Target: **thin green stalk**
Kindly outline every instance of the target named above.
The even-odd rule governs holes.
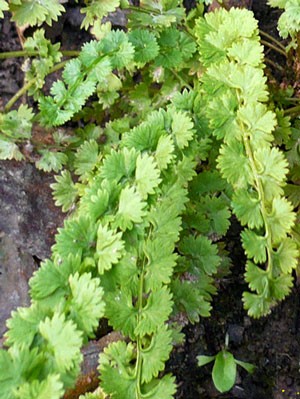
[[[20,50],[16,51],[4,52],[0,53],[0,59],[4,59],[22,57],[28,57],[37,56],[39,55],[39,51],[35,50],[31,51],[25,50]],[[62,53],[62,55],[66,57],[75,57],[79,55],[80,53],[80,51],[74,50],[64,50],[60,52]]]
[[[243,140],[247,156],[249,160],[250,164],[254,177],[255,183],[255,187],[258,193],[261,205],[261,212],[264,223],[265,229],[266,244],[267,252],[267,269],[268,273],[272,276],[273,267],[272,248],[272,238],[267,218],[267,211],[265,205],[265,198],[261,180],[258,173],[255,162],[253,152],[251,147],[250,140],[246,131],[244,131],[244,135]]]
[[[149,14],[147,15],[153,14],[158,15],[162,14],[158,11],[154,10],[150,10],[143,7],[129,6],[130,7],[126,7],[126,9],[133,11],[144,13]]]
[[[284,115],[287,116],[285,115],[290,115],[294,116],[292,115],[298,116],[296,115],[300,114],[300,105],[298,105],[291,108],[287,108],[289,109],[284,110]]]
[[[285,69],[282,67],[277,63],[273,61],[266,57],[265,56],[265,61],[270,65],[271,65],[276,69],[280,71],[281,73],[285,73]]]
[[[268,39],[272,41],[276,44],[276,46],[280,48],[284,51],[286,50],[284,45],[279,41],[276,39],[271,35],[266,32],[265,32],[261,30],[259,30],[259,33],[263,36],[264,36]]]
[[[26,93],[35,82],[37,80],[34,78],[30,80],[11,98],[5,106],[4,110],[6,111],[4,112],[8,112],[18,99]],[[64,67],[67,61],[64,61],[56,65],[52,68],[50,69],[49,74],[53,73],[59,70]]]
[[[26,93],[35,82],[35,79],[33,79],[29,81],[11,98],[5,106],[4,111],[7,112],[8,112],[17,100]]]
[[[192,90],[192,87],[186,82],[185,81],[177,72],[172,69],[170,70],[173,75],[179,80],[182,85],[186,87],[190,90]]]
[[[264,40],[261,40],[261,44],[266,46],[276,51],[285,57],[287,57],[287,55],[285,51],[269,42]]]

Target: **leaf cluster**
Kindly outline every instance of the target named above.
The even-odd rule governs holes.
[[[207,109],[206,113],[212,133],[221,142],[217,164],[222,176],[233,186],[232,208],[242,225],[247,226],[242,233],[242,243],[248,258],[245,278],[252,292],[244,294],[243,298],[245,306],[251,316],[258,317],[267,314],[276,301],[281,300],[289,293],[292,285],[292,270],[297,266],[298,248],[290,236],[296,217],[291,204],[285,198],[283,189],[288,171],[288,164],[282,152],[272,145],[274,138],[272,134],[276,124],[276,115],[264,104],[268,99],[267,87],[262,68],[262,48],[259,42],[257,24],[248,11],[232,9],[228,13],[223,10],[207,15],[197,22],[196,29],[200,51],[200,59],[207,68],[202,79]],[[230,34],[224,34],[230,25]],[[247,49],[245,54],[242,49]]]

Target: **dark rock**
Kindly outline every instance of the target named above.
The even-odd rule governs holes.
[[[0,230],[13,239],[17,247],[23,252],[42,260],[50,256],[50,248],[54,241],[54,237],[57,227],[62,224],[63,216],[59,208],[55,207],[52,197],[51,190],[49,186],[53,179],[52,175],[47,175],[37,170],[33,165],[29,164],[5,161],[0,161],[0,207],[2,211],[0,217]]]
[[[0,161],[0,206],[1,210],[0,219],[0,336],[5,332],[5,320],[10,316],[11,311],[19,306],[25,306],[29,304],[28,289],[28,280],[36,269],[40,260],[50,256],[50,248],[53,243],[57,227],[62,224],[63,216],[59,208],[55,208],[49,184],[53,181],[53,177],[40,172],[32,164],[19,163],[11,161]]]
[[[28,281],[37,266],[32,256],[29,254],[20,250],[16,245],[15,241],[12,237],[3,234],[0,240],[0,336],[2,336],[6,329],[5,324],[7,319],[10,317],[11,311],[15,309],[19,306],[24,306],[29,305],[28,286]]]

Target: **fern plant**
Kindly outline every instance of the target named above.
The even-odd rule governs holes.
[[[176,321],[182,313],[193,323],[210,314],[212,295],[216,293],[213,276],[228,269],[229,260],[221,240],[229,229],[232,210],[244,227],[242,243],[248,258],[245,277],[251,290],[242,297],[248,313],[255,317],[266,315],[274,305],[288,294],[292,285],[292,272],[297,265],[298,249],[293,230],[296,214],[284,194],[288,164],[282,151],[276,148],[273,133],[277,120],[284,124],[285,119],[268,108],[268,91],[263,71],[263,54],[253,13],[245,10],[220,10],[203,16],[202,4],[187,17],[181,2],[176,0],[143,1],[140,8],[127,5],[129,11],[128,32],[112,30],[110,24],[101,24],[95,15],[103,16],[120,5],[119,1],[86,1],[84,27],[92,26],[97,40],[86,43],[72,60],[62,62],[59,47],[46,40],[40,29],[25,44],[23,55],[33,57],[25,75],[25,89],[12,100],[0,116],[1,141],[0,153],[3,158],[23,158],[19,147],[22,140],[30,140],[33,121],[55,129],[69,121],[83,120],[88,125],[73,132],[54,130],[52,148],[39,148],[41,157],[37,163],[41,169],[58,171],[65,167],[52,186],[56,203],[71,214],[59,230],[49,259],[44,261],[30,281],[31,306],[13,311],[5,337],[6,350],[0,350],[0,398],[59,399],[66,388],[72,386],[80,370],[81,346],[94,336],[100,318],[106,317],[113,329],[121,332],[125,339],[108,346],[99,358],[100,390],[86,397],[109,395],[112,399],[173,398],[176,390],[175,378],[170,374],[162,375],[165,365],[181,327]],[[11,111],[11,106],[26,90],[38,103],[38,113],[25,105]],[[48,96],[43,94],[44,79],[51,71],[63,68],[62,78],[54,83]],[[39,1],[9,2],[14,17]],[[32,23],[50,22],[56,15],[46,12],[48,2],[44,2],[39,15]],[[3,11],[7,4],[0,2]]]

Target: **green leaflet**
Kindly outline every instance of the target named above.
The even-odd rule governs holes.
[[[93,25],[98,18],[101,19],[109,13],[115,11],[116,9],[120,4],[120,0],[91,0],[83,9],[82,7],[81,12],[85,14],[85,18],[82,22],[81,27],[88,29],[90,25]]]
[[[62,170],[61,175],[57,175],[54,177],[56,182],[51,184],[50,188],[51,187],[53,191],[53,197],[55,200],[55,206],[61,206],[64,213],[70,210],[75,203],[78,193],[75,185],[72,179],[70,172],[67,170]]]
[[[131,230],[134,223],[140,223],[143,221],[143,217],[146,213],[145,208],[147,204],[142,199],[141,195],[136,191],[134,187],[128,186],[121,190],[119,203],[118,214],[118,218],[116,222],[116,226],[120,227],[124,231],[128,229]]]
[[[70,219],[65,221],[64,228],[59,228],[58,230],[59,234],[57,236],[56,243],[53,247],[53,250],[58,253],[63,260],[66,260],[70,254],[74,255],[74,256],[78,255],[83,257],[87,256],[92,255],[93,251],[93,247],[95,247],[96,243],[97,226],[91,224],[89,217],[85,216],[80,216],[77,218]]]
[[[129,34],[129,40],[134,47],[135,52],[134,55],[134,60],[138,65],[143,66],[148,62],[156,58],[159,52],[159,46],[156,39],[155,35],[151,32],[144,30],[134,29]]]
[[[36,380],[31,383],[22,384],[20,388],[17,392],[16,397],[22,399],[59,399],[64,392],[62,383],[59,379],[59,376],[56,374],[52,374],[47,377],[44,381],[40,382]]]
[[[4,0],[0,0],[0,18],[3,18],[4,16],[4,15],[3,11],[7,11],[9,8],[9,7],[6,1]]]
[[[107,226],[103,226],[100,224],[98,228],[97,234],[96,255],[98,263],[98,268],[99,274],[103,274],[105,270],[109,270],[112,266],[114,264],[118,262],[122,255],[122,251],[124,247],[124,242],[121,238],[122,236],[122,232],[116,233],[113,231],[109,230]]]
[[[268,0],[268,4],[273,7],[278,7],[284,10],[280,16],[278,22],[278,27],[279,33],[281,37],[286,38],[289,36],[292,38],[292,41],[288,47],[287,50],[291,47],[296,47],[296,36],[299,31],[300,27],[300,9],[298,1],[292,0],[281,1],[275,0]]]
[[[12,0],[9,4],[9,10],[14,13],[12,18],[20,27],[28,23],[32,26],[35,25],[40,25],[45,21],[48,25],[52,25],[52,21],[57,21],[62,12],[65,10],[58,0],[45,0],[41,3],[37,2],[34,0],[29,0],[25,2],[21,2],[18,0]]]
[[[82,336],[81,332],[77,330],[75,324],[70,321],[65,321],[65,317],[56,313],[51,319],[48,317],[39,324],[39,331],[41,335],[45,340],[44,344],[45,348],[51,357],[49,355],[49,360],[52,364],[53,369],[64,376],[69,371],[75,368],[77,368],[82,359],[82,355],[80,351],[80,348],[82,344]]]
[[[93,332],[95,331],[99,323],[99,319],[103,317],[104,313],[103,290],[100,286],[100,278],[92,278],[90,273],[85,273],[80,276],[77,272],[75,275],[71,275],[69,278],[71,297],[67,304],[71,319],[77,324],[78,329],[84,332],[88,337],[94,336]]]
[[[34,115],[31,108],[28,108],[28,106],[22,104],[18,109],[9,112],[5,114],[0,113],[0,159],[4,160],[7,159],[13,159],[20,160],[25,159],[23,155],[20,151],[16,143],[20,140],[29,139],[31,136],[32,123]]]

